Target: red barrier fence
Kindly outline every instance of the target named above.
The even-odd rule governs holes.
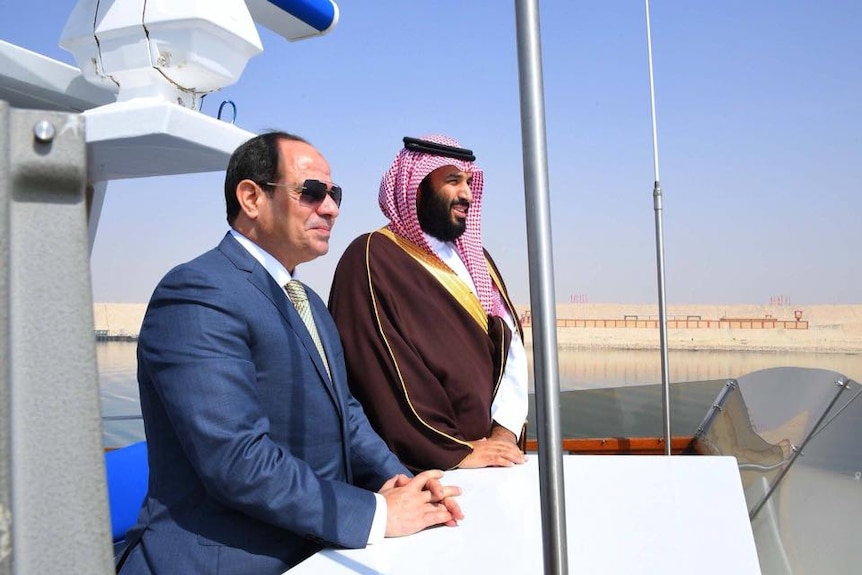
[[[787,321],[770,318],[744,318],[702,319],[689,318],[685,319],[668,319],[667,324],[668,329],[783,329],[808,330],[808,321]],[[656,319],[638,319],[630,317],[622,319],[557,319],[557,327],[590,328],[635,328],[658,329],[660,322]],[[521,319],[524,326],[531,326],[531,317],[527,312]]]

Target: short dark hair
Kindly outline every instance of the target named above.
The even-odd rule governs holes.
[[[242,180],[249,179],[266,189],[270,189],[266,182],[273,182],[278,179],[279,155],[279,142],[285,140],[302,142],[310,145],[308,141],[296,135],[281,131],[270,131],[252,138],[240,145],[232,154],[225,175],[224,189],[226,206],[226,214],[228,223],[232,225],[239,213],[240,207],[236,195],[237,186]]]

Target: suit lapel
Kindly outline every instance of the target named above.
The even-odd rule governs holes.
[[[253,257],[233,238],[228,234],[222,241],[219,248],[234,264],[238,269],[248,272],[248,281],[256,287],[275,307],[294,332],[307,352],[327,391],[341,414],[342,409],[333,385],[328,375],[315,345],[304,323],[282,287],[278,286],[276,282],[259,262]],[[324,338],[321,333],[322,343],[326,352],[330,352],[327,342],[328,338]]]

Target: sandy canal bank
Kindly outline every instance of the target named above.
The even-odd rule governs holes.
[[[94,317],[94,329],[97,336],[119,339],[126,338],[137,338],[146,309],[146,304],[122,303],[94,303],[93,307]]]
[[[862,304],[856,305],[812,305],[792,306],[770,305],[668,305],[668,321],[687,326],[668,328],[669,349],[725,351],[790,351],[832,353],[862,353]],[[627,324],[633,327],[594,327],[598,322],[584,322],[590,327],[557,327],[557,337],[559,349],[657,349],[659,344],[659,330],[654,326],[658,316],[657,306],[641,304],[597,304],[561,304],[557,306],[558,325],[573,324],[573,320],[615,320],[612,324]],[[94,328],[98,334],[114,338],[137,338],[146,308],[146,304],[98,303],[94,305]],[[528,345],[533,340],[528,326],[525,335]],[[521,316],[527,312],[527,306],[517,306]],[[711,327],[690,327],[696,325]]]
[[[669,349],[721,351],[789,351],[831,353],[862,353],[862,305],[812,305],[792,306],[770,305],[669,305],[667,311],[669,327],[667,334]],[[618,320],[607,324],[627,325],[631,327],[594,327],[598,322],[577,322],[590,327],[557,327],[557,337],[559,349],[659,349],[658,305],[606,304],[562,304],[557,306],[558,325],[576,323],[568,320]],[[525,338],[529,344],[532,339],[528,328]],[[524,314],[528,308],[520,305],[519,312]]]

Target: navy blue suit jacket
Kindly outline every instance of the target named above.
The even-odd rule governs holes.
[[[138,348],[138,380],[148,445],[150,475],[147,495],[137,525],[130,530],[128,539],[141,538],[124,565],[123,573],[280,574],[324,545],[357,548],[366,544],[375,508],[374,492],[392,475],[408,472],[371,428],[359,403],[349,394],[340,338],[322,300],[309,289],[310,302],[334,380],[329,378],[305,326],[282,289],[264,269],[229,233],[217,248],[169,272],[154,291],[142,326]]]

